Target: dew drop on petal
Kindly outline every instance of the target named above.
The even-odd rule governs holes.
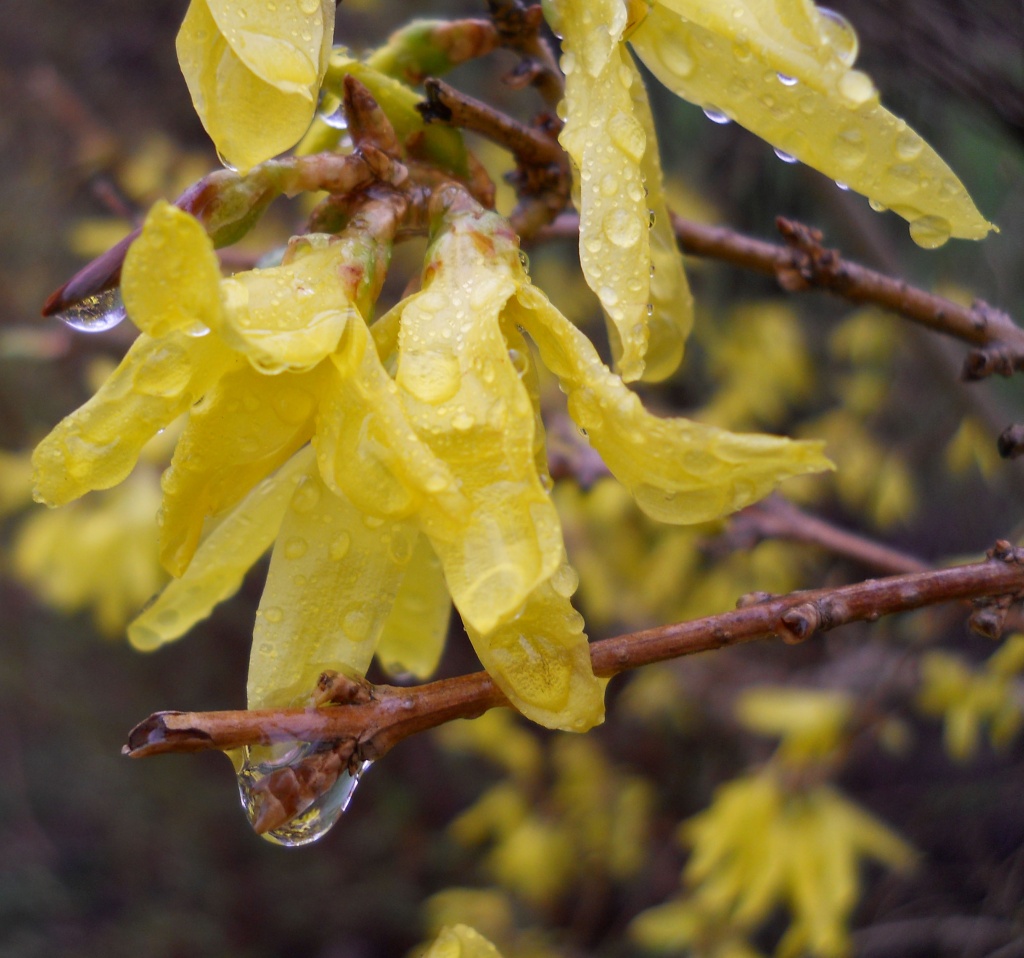
[[[896,144],[896,152],[899,158],[903,160],[908,161],[915,159],[921,152],[923,148],[923,141],[916,133],[908,129],[898,136]]]
[[[866,73],[856,70],[850,70],[839,79],[838,88],[840,94],[851,106],[858,107],[868,102],[873,98],[877,97],[877,91],[872,80]]]
[[[602,225],[604,234],[612,243],[621,248],[628,248],[633,246],[640,240],[642,233],[642,224],[639,218],[628,210],[622,208],[618,208],[611,211],[603,218]]]
[[[224,168],[232,172],[238,172],[238,167],[230,163],[218,149],[216,153],[218,160]]]
[[[794,87],[798,82],[797,78],[779,72],[776,74],[779,82],[786,87]]]
[[[57,313],[55,317],[70,327],[81,332],[96,333],[103,332],[116,326],[126,318],[126,312],[119,289],[112,289],[91,296],[74,304],[67,309]]]
[[[778,148],[774,148],[775,155],[783,162],[789,164],[794,164],[798,162],[796,157]]]
[[[725,125],[732,122],[730,117],[713,105],[708,105],[703,107],[703,111],[707,118],[713,122],[720,125]]]
[[[935,249],[945,244],[951,236],[951,224],[945,218],[935,215],[927,215],[914,220],[910,225],[909,229],[911,237],[918,246],[927,249]]]
[[[859,51],[859,40],[855,30],[848,20],[842,15],[828,8],[819,7],[818,12],[821,18],[824,35],[840,62],[849,68],[855,62]]]
[[[837,180],[835,183],[836,187],[843,191],[849,191],[850,188],[848,184]]]
[[[882,203],[874,199],[869,199],[869,205],[872,210],[880,213],[885,212],[888,208]]]

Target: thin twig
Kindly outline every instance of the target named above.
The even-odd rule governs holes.
[[[848,531],[802,510],[778,495],[773,495],[735,514],[723,538],[732,546],[747,549],[763,539],[778,539],[816,545],[835,555],[855,562],[869,569],[889,575],[927,571],[931,565],[916,557],[859,534]]]
[[[717,259],[756,272],[775,276],[783,288],[792,293],[816,288],[826,290],[855,303],[871,303],[892,310],[917,323],[975,346],[965,361],[963,376],[974,380],[996,372],[1005,375],[1024,367],[1024,331],[1006,314],[979,300],[969,308],[844,258],[837,250],[822,247],[820,231],[781,217],[776,221],[787,245],[774,244],[749,237],[724,227],[698,224],[672,213],[672,224],[682,251],[690,255]],[[537,238],[568,237],[578,235],[578,216],[564,213]]]
[[[514,87],[531,85],[536,88],[549,108],[554,110],[564,95],[564,76],[559,68],[556,55],[544,34],[544,19],[541,5],[528,5],[520,0],[489,0],[490,13],[503,46],[521,55],[521,63],[511,75],[505,77],[505,82]]]
[[[857,621],[874,621],[882,616],[949,601],[1020,595],[1024,590],[1024,552],[1001,540],[982,562],[944,569],[869,580],[845,587],[799,592],[777,597],[760,597],[730,612],[607,639],[591,644],[591,658],[595,674],[608,677],[653,663],[772,636],[801,643],[816,633]],[[344,707],[212,712],[156,712],[133,729],[123,751],[132,758],[174,752],[222,750],[286,740],[354,742],[353,757],[362,760],[377,759],[405,737],[458,718],[473,718],[494,707],[509,704],[488,674],[481,672],[409,688],[342,683],[342,692],[358,687],[364,694],[346,694]]]

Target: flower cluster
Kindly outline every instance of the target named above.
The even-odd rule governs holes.
[[[375,653],[389,670],[425,677],[438,661],[452,600],[483,665],[518,709],[543,725],[582,731],[602,720],[604,682],[593,674],[582,619],[569,601],[576,587],[550,491],[535,358],[558,379],[573,419],[610,471],[650,517],[672,524],[701,523],[749,505],[788,477],[831,468],[818,442],[733,433],[691,421],[648,414],[625,381],[668,376],[677,366],[692,319],[690,298],[665,205],[650,106],[625,42],[678,94],[728,113],[768,139],[910,218],[925,246],[937,235],[981,236],[989,229],[951,173],[919,138],[879,106],[871,81],[853,69],[848,34],[806,0],[665,1],[554,0],[548,13],[564,37],[564,146],[575,167],[582,267],[609,320],[615,371],[531,281],[511,225],[487,207],[486,182],[454,129],[425,128],[406,80],[424,75],[398,55],[358,61],[332,47],[334,4],[327,0],[286,0],[260,8],[214,0],[193,0],[178,39],[179,58],[197,109],[225,161],[251,173],[197,187],[178,207],[158,202],[128,250],[120,280],[124,305],[142,334],[97,394],[42,441],[35,456],[37,498],[55,506],[126,480],[147,440],[179,415],[187,419],[162,485],[160,559],[175,579],[129,629],[134,644],[150,649],[182,634],[237,588],[248,567],[274,546],[254,634],[248,693],[250,707],[296,705],[328,667],[364,673]],[[332,193],[308,233],[291,239],[281,261],[223,278],[213,249],[247,227],[273,194],[326,187]],[[269,159],[302,137],[314,114],[320,85],[343,100],[355,87],[358,77],[368,113],[349,117],[354,144],[281,162]],[[373,317],[395,241],[404,231],[430,233],[419,286],[381,317]],[[411,44],[442,34],[429,27],[407,34]],[[451,41],[439,67],[455,63],[460,43]],[[377,143],[365,146],[371,114]]]

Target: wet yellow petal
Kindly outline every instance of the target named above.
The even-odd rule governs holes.
[[[468,507],[456,513],[438,508],[428,499],[419,520],[441,560],[451,595],[466,623],[481,632],[489,632],[503,618],[516,610],[539,583],[549,578],[561,562],[561,530],[552,501],[540,481],[534,458],[534,409],[513,365],[499,323],[500,313],[523,275],[515,239],[495,213],[462,217],[440,236],[430,253],[425,290],[407,300],[402,311],[396,379],[411,424],[419,436],[449,468]]]
[[[248,681],[248,708],[295,706],[307,700],[320,674],[326,669],[365,673],[415,546],[415,529],[405,522],[381,520],[363,515],[349,500],[330,491],[323,483],[314,463],[310,465],[294,494],[279,531],[254,630]]]
[[[290,458],[312,435],[316,401],[320,379],[316,372],[267,377],[246,366],[224,376],[192,409],[170,465],[163,478],[164,501],[161,517],[160,540],[162,561],[172,574],[182,575],[199,542],[205,520],[235,505],[262,479]]]
[[[314,442],[322,478],[331,489],[345,495],[367,514],[382,517],[408,516],[429,498],[435,507],[446,510],[467,508],[449,468],[413,430],[400,401],[397,386],[384,367],[365,324],[360,320],[349,323],[338,351],[325,371],[326,382],[318,414]]]
[[[211,241],[202,225],[191,215],[161,200],[151,208],[139,237],[129,247],[123,267],[121,288],[126,310],[133,323],[146,333],[158,338],[174,330],[201,330],[216,326],[220,313],[220,267]]]
[[[436,669],[445,645],[451,610],[451,602],[444,580],[442,567],[426,537],[419,535],[411,559],[378,643],[377,656],[379,663],[390,676],[397,678],[411,676],[421,681],[430,677]]]
[[[851,57],[835,43],[826,21],[807,0],[731,0],[717,4],[701,0],[662,0],[629,38],[635,50],[660,81],[682,97],[704,107],[719,110],[781,150],[854,189],[910,221],[912,238],[925,247],[939,246],[950,237],[982,239],[992,227],[977,210],[961,183],[937,154],[907,124],[881,107],[874,86],[865,73],[850,69]]]
[[[573,608],[564,588],[556,589],[567,577],[558,574],[536,588],[517,615],[486,633],[479,632],[466,622],[466,630],[484,667],[517,709],[529,719],[547,727],[581,732],[601,723],[604,717],[603,697],[607,679],[594,677],[582,616]]]
[[[683,268],[683,260],[672,225],[667,204],[654,121],[645,85],[631,57],[625,57],[634,79],[630,88],[635,116],[644,130],[647,145],[640,166],[646,193],[646,204],[651,220],[649,235],[650,258],[648,341],[642,378],[646,381],[664,380],[677,369],[682,358],[685,343],[693,324],[693,300]]]
[[[311,448],[306,447],[273,475],[261,482],[229,513],[224,517],[202,542],[181,578],[172,580],[154,602],[128,626],[128,638],[137,649],[150,651],[185,634],[198,622],[206,618],[216,605],[235,594],[249,569],[274,542],[282,519],[300,478],[307,472],[313,457]]]
[[[501,958],[500,954],[493,944],[469,926],[459,924],[454,926],[442,928],[436,939],[425,953],[422,958]]]
[[[680,418],[659,418],[645,411],[638,397],[606,368],[587,338],[562,316],[537,288],[526,284],[517,293],[518,306],[508,308],[510,317],[528,332],[538,346],[543,363],[557,376],[568,395],[569,411],[613,474],[630,489],[642,509],[659,521],[684,524],[706,521],[732,512],[764,497],[784,478],[831,468],[819,442],[790,440],[766,435],[740,435]]]
[[[199,399],[221,375],[242,361],[215,336],[195,338],[179,331],[158,339],[142,333],[109,378],[88,402],[60,422],[35,450],[33,458],[36,500],[58,506],[90,491],[115,486],[129,474],[146,442]]]
[[[564,35],[562,65],[566,78],[566,123],[558,139],[573,161],[577,176],[580,223],[580,263],[588,284],[596,293],[609,320],[615,366],[625,380],[635,380],[642,375],[648,342],[647,316],[650,276],[649,214],[640,165],[648,145],[644,128],[635,116],[631,86],[640,81],[626,49],[618,42],[627,21],[622,0],[589,1],[563,0],[557,4]]]
[[[285,265],[240,273],[222,282],[223,318],[216,330],[232,347],[246,355],[255,368],[264,373],[276,374],[286,370],[305,370],[321,361],[336,348],[348,321],[360,318],[345,289],[342,275],[349,247],[346,242],[335,242],[327,236],[317,234],[306,237],[298,256]]]
[[[332,0],[278,0],[277,4],[254,5],[222,0],[192,0],[177,38],[178,59],[197,112],[223,159],[244,171],[294,145],[308,127],[314,113],[319,86],[325,72],[333,35],[335,6]]]

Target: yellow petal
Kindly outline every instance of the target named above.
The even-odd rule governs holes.
[[[133,323],[149,335],[159,337],[176,330],[202,331],[202,327],[214,328],[220,313],[220,267],[211,242],[204,228],[195,218],[161,199],[151,208],[139,237],[131,244],[125,257],[121,287],[126,310]]]
[[[635,50],[660,81],[686,100],[722,111],[766,141],[911,221],[911,237],[929,249],[951,237],[982,239],[992,227],[977,210],[960,181],[930,146],[902,121],[880,106],[874,85],[865,73],[850,69],[848,60],[830,41],[824,22],[811,3],[801,0],[730,0],[719,4],[701,0],[662,0],[629,38]]]
[[[760,435],[740,435],[679,418],[659,418],[645,411],[638,397],[604,366],[588,339],[557,311],[537,288],[526,284],[517,293],[518,306],[509,308],[510,317],[527,331],[538,346],[543,363],[556,375],[569,398],[569,411],[613,474],[631,491],[642,509],[658,521],[683,524],[707,521],[744,507],[765,496],[786,477],[832,468],[822,452],[821,443]]]
[[[603,693],[608,679],[594,677],[582,617],[572,606],[566,594],[572,589],[562,586],[573,577],[557,574],[538,586],[515,617],[484,634],[466,622],[466,630],[484,667],[516,708],[529,719],[547,727],[579,732],[601,723],[604,717]]]
[[[223,0],[192,0],[177,38],[178,59],[198,115],[225,161],[244,171],[296,144],[309,125],[315,111],[317,91],[326,69],[333,34],[335,5],[331,0],[280,0],[274,5],[252,5]]]
[[[412,557],[379,640],[377,648],[377,660],[390,676],[398,678],[411,676],[421,681],[434,674],[443,652],[450,618],[451,602],[444,580],[442,567],[427,539],[419,534]]]
[[[550,577],[560,564],[563,547],[557,512],[539,477],[534,458],[534,408],[513,364],[499,324],[500,313],[523,275],[514,238],[495,213],[462,218],[442,234],[430,253],[425,290],[406,301],[402,314],[396,381],[414,431],[450,469],[467,506],[456,513],[437,508],[432,500],[425,501],[419,520],[441,561],[451,595],[466,624],[485,633],[518,608],[539,583]]]
[[[398,397],[398,387],[385,369],[365,324],[360,320],[349,323],[338,351],[324,373],[327,379],[317,419],[314,442],[321,474],[330,489],[345,495],[365,513],[380,517],[408,516],[430,498],[435,508],[448,510],[467,508],[450,470],[414,432]]]
[[[216,605],[235,594],[249,569],[272,544],[299,480],[307,472],[313,457],[312,449],[308,447],[298,453],[272,476],[260,483],[231,512],[226,515],[202,542],[181,578],[172,580],[154,602],[128,626],[128,638],[137,649],[150,651],[185,634],[198,622],[206,618]]]
[[[268,374],[309,369],[335,350],[348,321],[360,318],[345,289],[342,276],[346,263],[348,243],[335,241],[324,235],[307,236],[298,256],[285,265],[239,273],[221,283],[223,303],[222,320],[215,328],[232,347],[245,354],[256,369]]]
[[[374,519],[361,513],[348,500],[331,492],[323,483],[312,463],[295,492],[279,530],[254,630],[248,680],[248,708],[291,707],[306,701],[320,674],[329,669],[365,674],[415,544],[415,529],[405,522]]]
[[[501,958],[500,954],[493,944],[468,925],[459,925],[442,928],[437,937],[422,958]]]
[[[122,481],[131,471],[143,446],[160,430],[193,405],[223,373],[237,365],[240,360],[215,336],[196,338],[179,331],[158,339],[142,333],[112,374],[90,400],[56,426],[33,453],[35,498],[50,505],[61,505],[89,491],[108,488]]]
[[[566,122],[559,139],[575,165],[579,193],[580,235],[579,254],[584,277],[597,295],[608,318],[615,367],[626,381],[641,377],[648,343],[647,306],[649,300],[650,264],[649,214],[640,164],[648,146],[644,129],[635,116],[630,86],[641,81],[624,47],[618,42],[625,24],[625,8],[621,0],[580,1],[565,0],[557,5],[564,33],[562,67],[566,77]]]
[[[181,576],[196,550],[206,518],[217,515],[239,502],[258,482],[290,458],[311,437],[320,378],[317,372],[266,377],[246,366],[223,377],[191,411],[168,470],[163,477],[164,502],[161,517],[160,540],[162,561],[170,573]]]
[[[684,345],[693,325],[693,300],[683,268],[683,260],[672,225],[666,199],[655,126],[646,88],[632,58],[625,57],[634,79],[630,88],[635,116],[644,130],[647,144],[641,163],[641,171],[646,193],[646,204],[651,220],[649,235],[650,259],[649,281],[648,342],[642,378],[646,381],[660,381],[671,375],[678,367],[683,355]]]

